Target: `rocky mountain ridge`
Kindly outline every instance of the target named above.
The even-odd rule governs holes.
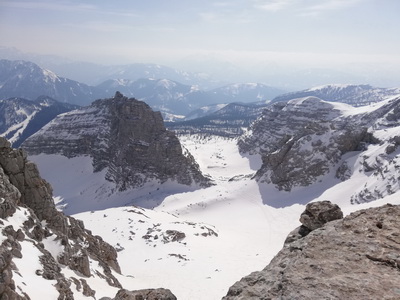
[[[303,225],[289,236],[283,248],[274,258],[267,267],[260,271],[255,272],[241,279],[230,288],[223,300],[256,299],[397,299],[400,295],[398,287],[400,281],[399,266],[399,254],[400,206],[389,205],[357,211],[342,219],[342,214],[339,208],[327,201],[308,204],[300,219]]]
[[[309,185],[323,180],[329,174],[335,174],[336,180],[346,180],[358,171],[366,175],[365,187],[354,194],[352,201],[357,202],[367,202],[397,191],[399,187],[396,177],[397,171],[397,163],[399,151],[397,142],[398,136],[400,98],[394,98],[366,108],[354,108],[345,104],[336,104],[332,102],[327,102],[314,97],[307,97],[284,102],[278,102],[264,110],[262,115],[252,126],[250,131],[239,140],[238,145],[243,153],[261,153],[263,164],[254,177],[261,183],[273,183],[278,189],[289,191],[296,187]]]
[[[202,175],[192,156],[182,148],[176,136],[171,132],[165,129],[160,112],[153,112],[147,104],[132,98],[128,98],[117,92],[113,98],[95,101],[91,106],[79,109],[59,116],[34,135],[24,142],[23,146],[30,155],[47,154],[59,154],[67,157],[88,156],[92,158],[94,173],[107,169],[105,178],[116,185],[117,190],[123,191],[127,189],[136,188],[151,180],[156,180],[162,183],[168,180],[175,181],[180,184],[206,186],[210,184],[209,180]]]

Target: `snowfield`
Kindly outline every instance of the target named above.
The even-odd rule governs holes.
[[[386,203],[400,204],[400,197],[397,193],[367,204],[351,205],[350,198],[358,187],[362,187],[367,179],[365,174],[355,171],[349,180],[342,182],[330,175],[318,183],[306,188],[296,188],[291,192],[283,192],[270,185],[259,185],[252,177],[261,164],[260,156],[247,157],[240,155],[236,144],[237,140],[213,136],[207,137],[195,135],[180,137],[182,143],[195,158],[204,174],[208,174],[214,181],[215,185],[205,189],[190,188],[168,182],[160,186],[153,182],[138,190],[121,193],[114,191],[112,185],[104,180],[101,173],[92,173],[90,157],[67,158],[55,155],[40,155],[29,158],[37,163],[42,176],[52,184],[55,197],[64,211],[84,221],[86,227],[118,249],[119,260],[123,275],[115,275],[125,288],[131,290],[145,288],[168,288],[180,299],[210,300],[222,298],[234,282],[254,271],[263,269],[281,248],[288,233],[300,225],[299,218],[306,203],[315,200],[329,200],[340,205],[345,214],[367,207],[382,205]],[[103,286],[95,296],[115,296],[115,289]],[[354,170],[359,163],[358,153],[352,153],[345,158],[354,163]],[[92,288],[97,288],[96,284],[88,281]]]

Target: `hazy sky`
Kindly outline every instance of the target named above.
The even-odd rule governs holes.
[[[227,61],[238,63],[258,64],[262,63],[310,65],[324,67],[334,66],[340,64],[383,64],[400,67],[400,0],[234,0],[228,1],[190,0],[140,0],[113,1],[107,0],[85,1],[66,0],[62,1],[46,0],[0,0],[0,46],[13,46],[25,52],[60,55],[76,60],[85,60],[107,64],[116,63],[149,62],[169,64],[203,58],[211,60],[223,58]]]

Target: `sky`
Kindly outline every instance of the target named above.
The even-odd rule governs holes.
[[[216,68],[216,62],[224,62],[245,68],[264,66],[280,68],[287,67],[353,68],[359,72],[365,72],[367,64],[370,71],[386,70],[390,72],[400,69],[400,1],[396,0],[233,0],[229,1],[185,0],[111,1],[107,0],[87,1],[64,0],[60,1],[46,0],[0,0],[0,46],[15,47],[21,51],[43,54],[56,54],[70,59],[88,61],[105,64],[116,64],[142,62],[202,68],[207,66]],[[223,64],[217,64],[222,69]]]

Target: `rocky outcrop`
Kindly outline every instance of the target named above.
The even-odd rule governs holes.
[[[391,299],[398,299],[400,295],[398,287],[400,283],[400,246],[400,206],[388,205],[357,211],[342,219],[331,221],[319,228],[312,231],[304,237],[287,243],[264,270],[253,273],[234,284],[223,299],[227,300],[248,299]]]
[[[300,219],[302,225],[297,228],[290,233],[287,237],[285,241],[285,245],[304,237],[312,231],[321,227],[328,222],[335,220],[342,219],[343,217],[343,213],[337,204],[333,204],[329,201],[320,201],[318,202],[314,202],[307,204],[305,211],[301,214]]]
[[[170,179],[185,185],[197,184],[201,186],[209,186],[209,180],[202,175],[197,164],[189,153],[183,149],[178,139],[173,132],[166,130],[160,113],[152,111],[150,107],[145,103],[132,98],[130,99],[117,92],[114,98],[94,101],[91,106],[61,115],[46,126],[39,132],[25,141],[23,145],[29,154],[61,154],[68,157],[82,156],[89,155],[92,159],[95,173],[107,168],[105,178],[114,183],[119,191],[142,186],[146,181],[157,180],[162,183]]]
[[[333,204],[329,201],[321,201],[319,202],[314,202],[307,204],[305,211],[301,214],[300,218],[300,222],[311,231],[321,227],[326,223],[335,220],[343,218],[343,214],[341,210],[337,204]]]
[[[134,291],[130,291],[122,289],[119,291],[113,300],[176,300],[177,298],[173,295],[171,291],[167,289],[160,288],[158,289],[147,289]]]
[[[360,110],[344,104],[330,103],[314,97],[308,97],[285,102],[278,102],[264,110],[262,116],[251,126],[251,130],[238,141],[241,153],[261,154],[263,164],[254,177],[261,183],[271,183],[281,190],[290,191],[297,186],[308,186],[320,180],[329,173],[333,171],[337,179],[344,180],[349,178],[354,170],[343,157],[348,153],[353,154],[365,152],[372,145],[385,144],[384,148],[364,164],[370,166],[372,160],[382,161],[384,155],[391,161],[397,148],[395,140],[395,132],[380,134],[379,130],[384,130],[400,126],[398,115],[400,103],[400,98],[389,100],[375,107],[371,106],[369,110]],[[394,182],[386,183],[393,188]],[[392,193],[396,189],[390,188]]]
[[[11,143],[0,137],[0,226],[3,237],[0,247],[0,270],[3,279],[0,283],[0,296],[9,299],[30,298],[22,293],[24,286],[15,287],[11,270],[18,272],[12,258],[23,258],[23,248],[26,244],[33,245],[41,255],[37,262],[42,267],[36,270],[36,275],[48,280],[56,280],[55,286],[60,295],[59,299],[72,299],[72,279],[65,276],[61,267],[67,267],[74,271],[82,277],[81,284],[84,288],[85,293],[91,294],[91,288],[87,283],[82,281],[87,277],[99,276],[108,284],[118,288],[122,287],[111,271],[120,272],[120,268],[117,261],[117,251],[98,236],[93,236],[90,231],[85,229],[82,221],[69,217],[56,210],[52,197],[52,190],[49,184],[41,178],[35,165],[27,160],[26,153],[20,149],[16,150],[9,147]],[[47,249],[44,242],[50,240],[54,243],[53,247],[61,249],[56,256],[51,253],[52,249]],[[9,219],[17,212],[23,216],[10,223]],[[90,266],[90,261],[94,261],[100,266],[96,269]],[[20,219],[24,220],[19,227],[15,227]]]

